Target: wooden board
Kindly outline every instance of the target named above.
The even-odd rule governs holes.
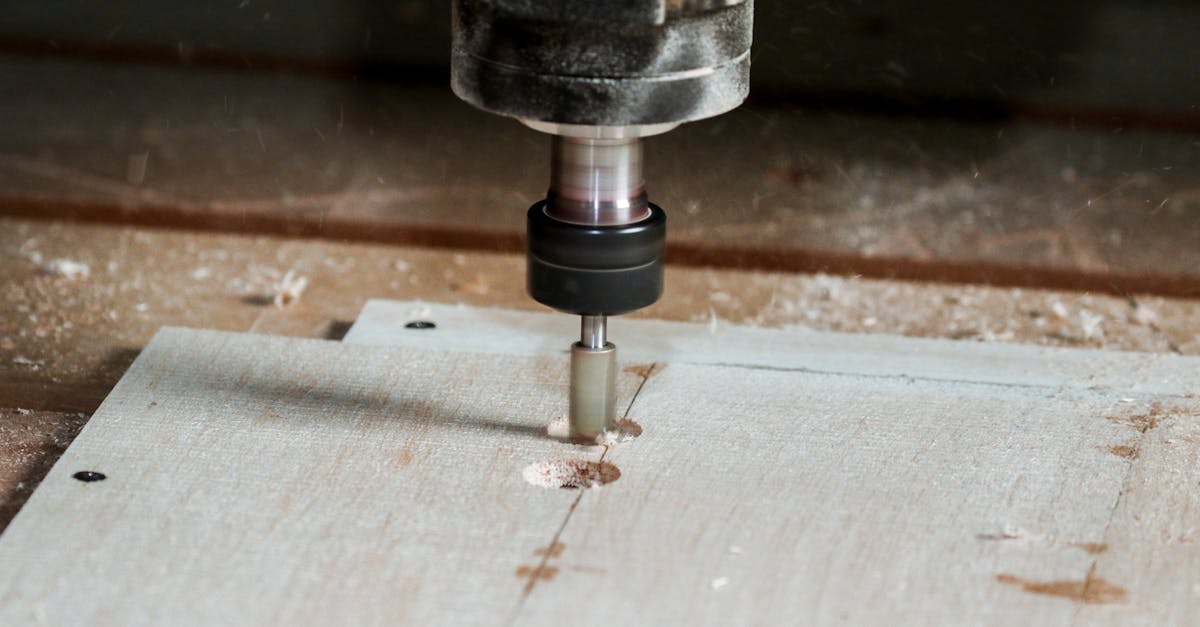
[[[895,377],[1007,386],[1062,387],[1149,394],[1180,395],[1200,391],[1200,359],[1171,354],[1104,351],[864,334],[768,329],[713,322],[703,324],[615,317],[609,319],[609,338],[617,344],[620,358],[637,363],[660,361],[676,364],[736,365],[805,372],[877,378]],[[342,340],[348,343],[418,347],[433,350],[459,350],[514,355],[548,355],[564,353],[579,332],[577,317],[550,312],[540,313],[413,301],[370,300]],[[435,330],[406,329],[407,323],[417,320],[435,322]]]
[[[560,444],[543,436],[564,389],[563,368],[553,359],[523,359],[349,346],[332,342],[166,328],[150,343],[0,539],[0,624],[103,624],[496,624],[513,610],[527,581],[514,573],[539,561],[538,553],[559,528],[575,494],[532,488],[520,478],[525,465],[560,454]],[[108,479],[87,484],[71,477],[82,470],[103,472]],[[623,378],[627,399],[638,377]],[[459,380],[469,391],[445,383]]]
[[[1171,475],[1197,455],[1191,432],[1200,403],[1186,395],[1200,385],[1200,360],[1151,355],[1066,351],[832,334],[808,334],[619,320],[613,336],[639,366],[633,339],[657,337],[669,362],[625,373],[623,393],[644,434],[610,449],[566,445],[544,435],[544,424],[562,413],[566,356],[488,347],[491,340],[551,348],[570,340],[547,318],[497,311],[372,302],[343,343],[166,329],[151,343],[0,539],[0,622],[72,623],[203,622],[477,624],[648,624],[969,622],[1045,624],[1159,622],[1194,614],[1200,561],[1188,532],[1199,498]],[[524,482],[527,464],[563,458],[611,462],[622,474],[597,491],[546,490]],[[435,320],[439,327],[421,332],[393,326],[389,347],[360,345],[377,313],[389,306]],[[108,480],[83,484],[70,476],[80,470],[103,470]],[[1005,382],[1006,375],[1045,379]]]

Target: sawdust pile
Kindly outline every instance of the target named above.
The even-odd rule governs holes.
[[[618,468],[611,463],[576,459],[562,459],[535,463],[528,466],[522,471],[523,478],[532,485],[550,489],[566,488],[581,489],[585,488],[590,489],[599,487],[617,480],[621,474]]]

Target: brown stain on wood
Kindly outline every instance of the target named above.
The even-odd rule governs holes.
[[[553,542],[550,546],[534,550],[535,555],[551,558],[560,557],[565,549],[565,544],[561,542]]]
[[[412,449],[407,446],[399,451],[396,457],[396,464],[400,467],[407,467],[412,463],[414,456]]]
[[[532,464],[523,471],[523,478],[532,485],[547,488],[574,489],[590,489],[616,481],[621,475],[619,468],[610,462],[604,461],[599,462],[582,459],[559,459]]]
[[[1082,549],[1088,553],[1094,555],[1106,552],[1109,548],[1108,543],[1076,543],[1075,546]]]
[[[1153,401],[1144,412],[1130,414],[1122,416],[1110,416],[1106,418],[1113,422],[1130,426],[1143,433],[1156,428],[1165,420],[1181,416],[1198,415],[1195,411],[1180,405],[1166,406],[1160,401]]]
[[[1126,445],[1117,445],[1109,448],[1109,451],[1114,455],[1127,459],[1135,459],[1138,455],[1138,451],[1135,447]]]
[[[529,578],[531,587],[537,580],[546,581],[552,581],[557,575],[560,568],[553,566],[534,566],[522,565],[517,568],[515,572],[516,576],[522,578]]]
[[[624,372],[647,379],[662,370],[662,367],[655,363],[651,363],[649,364],[636,364],[628,366],[623,369]]]
[[[1095,578],[1090,572],[1086,579],[1079,581],[1072,580],[1040,581],[1025,580],[1010,574],[996,574],[996,580],[1004,584],[1020,586],[1023,590],[1030,593],[1057,597],[1088,604],[1105,604],[1123,602],[1127,597],[1127,591],[1101,578]]]

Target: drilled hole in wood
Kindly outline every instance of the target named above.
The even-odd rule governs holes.
[[[106,475],[102,473],[93,471],[80,471],[73,474],[74,479],[84,482],[94,482],[106,479]]]
[[[534,463],[524,469],[523,476],[526,481],[533,485],[546,488],[564,488],[569,489],[594,488],[616,481],[622,473],[613,463],[574,459],[564,459]]]
[[[602,434],[593,439],[578,439],[570,437],[570,428],[568,418],[562,417],[551,421],[547,426],[546,432],[549,437],[564,442],[585,445],[600,445],[604,446],[632,441],[642,434],[643,429],[637,422],[627,419],[619,418],[614,421],[613,429]]]
[[[404,326],[409,329],[432,329],[436,328],[436,323],[429,321],[420,320],[416,321],[409,322]]]

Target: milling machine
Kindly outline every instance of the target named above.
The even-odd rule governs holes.
[[[752,35],[753,1],[747,0],[453,0],[452,89],[461,99],[484,110],[515,118],[534,130],[550,134],[552,161],[548,194],[527,211],[527,287],[534,300],[558,310],[581,316],[581,339],[571,347],[569,419],[572,439],[591,442],[612,428],[616,412],[616,347],[607,338],[607,317],[628,313],[655,303],[662,294],[666,215],[648,199],[642,171],[642,138],[666,132],[683,123],[715,116],[737,107],[747,96]]]

